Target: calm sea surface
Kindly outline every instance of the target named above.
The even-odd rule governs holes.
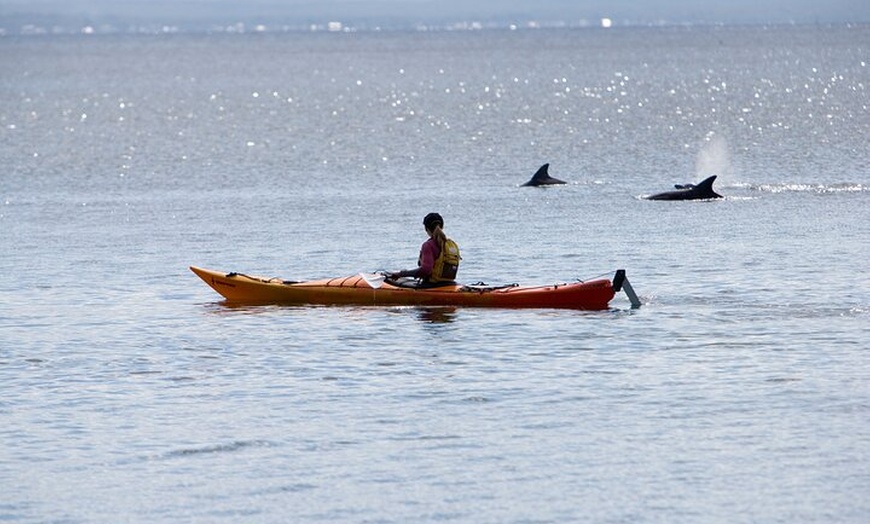
[[[0,522],[80,522],[868,522],[870,509],[870,26],[317,34],[3,37],[0,45]],[[192,265],[300,280],[412,266],[424,237],[421,218],[438,210],[463,250],[462,281],[530,284],[589,279],[624,267],[645,305],[634,311],[621,294],[605,312],[329,307],[228,307],[186,268]],[[724,199],[712,202],[652,202],[641,197],[713,175]],[[568,185],[546,188],[519,187],[543,163]]]

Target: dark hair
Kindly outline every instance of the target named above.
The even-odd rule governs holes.
[[[423,220],[424,227],[428,230],[434,230],[435,226],[439,226],[443,228],[444,224],[443,219],[440,214],[432,212],[426,215]]]
[[[439,213],[428,213],[423,221],[425,227],[432,235],[439,245],[443,246],[444,242],[448,239],[443,230],[443,219]]]

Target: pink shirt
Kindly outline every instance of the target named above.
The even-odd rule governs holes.
[[[440,255],[441,249],[437,242],[434,238],[430,238],[421,245],[420,254],[418,260],[418,267],[415,275],[413,275],[415,278],[426,279],[431,276],[434,266],[435,261],[438,257]]]

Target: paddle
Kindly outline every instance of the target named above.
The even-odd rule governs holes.
[[[386,278],[386,275],[382,273],[364,273],[360,272],[359,275],[371,288],[376,289],[380,288],[383,284]]]

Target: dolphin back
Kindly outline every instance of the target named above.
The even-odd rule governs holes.
[[[521,186],[539,186],[544,185],[567,184],[564,181],[551,177],[548,172],[549,164],[548,162],[540,167],[530,180]]]
[[[718,175],[712,175],[696,185],[688,184],[675,187],[679,188],[674,191],[670,191],[652,195],[646,198],[649,200],[698,200],[722,198],[722,196],[714,191],[712,186]]]

